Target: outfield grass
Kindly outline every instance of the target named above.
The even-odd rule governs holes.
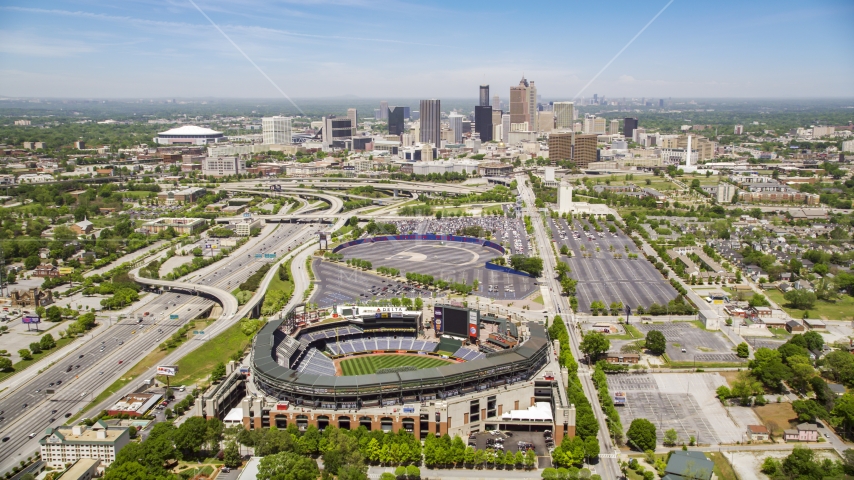
[[[820,318],[826,320],[854,320],[854,297],[848,295],[844,295],[834,302],[830,302],[822,300],[817,300],[813,308],[809,309],[809,318]],[[764,292],[767,297],[776,303],[794,318],[802,318],[805,311],[788,306],[788,302],[784,297],[783,293],[778,290],[768,290]]]
[[[406,366],[410,365],[420,369],[437,367],[448,364],[446,360],[428,356],[402,355],[375,355],[358,357],[341,361],[340,364],[344,376],[374,374],[378,369]]]

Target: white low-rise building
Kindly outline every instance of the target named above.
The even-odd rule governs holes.
[[[55,181],[53,175],[38,173],[40,174],[23,174],[19,176],[17,180],[19,184],[28,183],[43,183]]]
[[[41,459],[48,465],[54,468],[63,468],[74,463],[81,458],[91,458],[101,460],[105,466],[109,466],[115,459],[118,453],[130,440],[129,427],[110,427],[99,419],[91,428],[84,425],[64,426],[46,429],[44,438],[39,440],[41,452]]]

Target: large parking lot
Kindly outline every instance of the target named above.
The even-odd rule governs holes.
[[[745,361],[733,353],[733,344],[719,331],[707,331],[687,322],[671,322],[673,323],[635,324],[638,329],[646,335],[650,330],[657,330],[664,334],[667,342],[666,353],[672,361],[683,362],[741,362]]]
[[[418,234],[448,234],[455,235],[460,234],[463,228],[477,226],[491,232],[490,240],[494,241],[508,249],[510,253],[528,255],[530,250],[528,239],[522,220],[501,216],[487,216],[485,217],[457,217],[437,219],[425,219],[403,220],[388,222],[395,224],[401,234],[411,233]]]
[[[646,308],[655,303],[665,305],[676,297],[677,292],[643,256],[638,250],[631,239],[618,229],[615,233],[611,233],[605,228],[600,232],[596,232],[586,220],[572,220],[572,227],[563,219],[548,219],[553,237],[559,250],[562,245],[567,245],[572,254],[572,258],[561,257],[571,268],[573,277],[578,279],[577,292],[579,311],[589,313],[591,303],[597,300],[603,302],[607,306],[614,302],[620,302],[635,309],[639,306]],[[628,259],[629,253],[638,255],[638,259]],[[600,220],[600,226],[608,227],[609,223]],[[587,225],[588,231],[582,230],[582,225]]]
[[[346,259],[356,258],[370,261],[374,269],[381,266],[399,269],[401,278],[410,272],[429,275],[447,281],[471,284],[478,279],[479,285],[475,294],[486,297],[502,300],[512,300],[525,298],[539,288],[534,278],[486,269],[485,265],[487,261],[499,256],[497,251],[477,245],[454,242],[424,241],[389,241],[351,246],[340,251]],[[363,290],[357,293],[369,293]],[[327,280],[319,275],[320,280]]]
[[[320,308],[354,302],[405,296],[410,298],[431,296],[429,292],[415,288],[411,288],[401,283],[373,274],[346,267],[347,266],[314,259],[312,268],[318,280],[316,283],[318,288],[311,298],[311,302],[317,303]]]
[[[625,374],[608,376],[608,386],[611,393],[626,392],[626,404],[619,408],[623,426],[627,431],[633,419],[644,418],[655,424],[659,444],[663,441],[664,433],[671,428],[676,430],[680,443],[688,444],[693,435],[701,445],[712,445],[742,441],[747,424],[758,424],[759,420],[750,408],[732,407],[739,410],[736,415],[729,415],[716,396],[715,390],[722,385],[726,385],[726,380],[717,373],[660,373],[656,374]]]

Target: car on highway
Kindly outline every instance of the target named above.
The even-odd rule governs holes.
[[[70,418],[72,414],[73,413],[69,412],[64,415],[66,419],[67,418]]]
[[[118,363],[118,364],[122,364],[123,362],[123,360],[119,360]]]
[[[10,440],[10,437],[8,436],[2,438],[2,442],[6,442]]]
[[[28,434],[28,437],[32,439],[33,438],[37,435],[35,432]]]

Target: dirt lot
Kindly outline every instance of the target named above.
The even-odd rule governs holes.
[[[741,372],[735,371],[728,371],[724,372],[719,372],[719,375],[723,376],[725,379],[730,388],[732,387],[734,381],[738,379],[738,377]]]
[[[790,403],[776,403],[753,408],[755,412],[765,426],[769,428],[773,436],[778,437],[782,435],[784,430],[797,422],[797,415],[794,411]]]

